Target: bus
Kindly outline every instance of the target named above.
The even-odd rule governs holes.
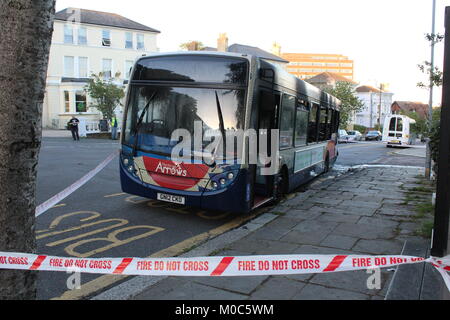
[[[411,145],[415,143],[415,135],[411,133],[411,125],[417,122],[415,120],[403,115],[394,114],[386,116],[383,129],[383,136],[382,141],[386,143],[387,147],[400,146],[407,146]]]
[[[120,173],[122,191],[142,197],[205,209],[243,213],[248,212],[266,203],[279,200],[282,196],[319,175],[330,170],[337,158],[337,135],[339,124],[339,100],[288,73],[282,68],[255,56],[235,53],[209,52],[185,52],[175,53],[155,54],[138,58],[132,69],[127,91],[121,140]],[[237,146],[234,150],[217,152],[217,148],[208,150],[212,155],[208,161],[201,157],[211,140],[208,135],[226,135],[241,130],[246,133],[237,137]],[[177,128],[193,134],[197,128],[201,133],[202,141],[192,143],[186,138],[173,138],[173,133]],[[257,162],[237,161],[241,157],[236,150],[240,145],[243,159],[262,154],[261,147],[268,144],[271,149],[266,153],[271,161],[264,161],[259,158]],[[181,161],[173,156],[174,150],[181,142],[192,147],[190,151],[175,153],[191,160]],[[257,132],[256,140],[250,139],[246,132]],[[270,174],[266,174],[269,166],[276,167]]]

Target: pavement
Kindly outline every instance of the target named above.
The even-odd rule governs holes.
[[[69,130],[57,130],[47,129],[43,129],[42,132],[42,137],[60,138],[63,137],[68,137],[72,138],[71,133]]]
[[[355,169],[345,170],[340,173],[336,170],[307,186],[304,191],[291,194],[283,201],[247,224],[214,238],[186,253],[181,257],[208,256],[227,256],[293,254],[350,254],[395,255],[403,253],[406,243],[417,242],[428,244],[429,240],[415,235],[420,226],[413,204],[405,204],[405,190],[417,186],[417,175],[423,175],[423,169],[417,167],[365,166]],[[369,289],[368,279],[371,275],[366,270],[320,274],[310,274],[279,276],[229,277],[135,277],[93,298],[100,299],[171,300],[311,300],[385,300],[389,292],[395,292],[397,288],[392,288],[392,284],[402,281],[391,281],[399,268],[381,269],[380,284],[374,289]],[[419,273],[409,273],[409,282],[421,283],[423,275]]]

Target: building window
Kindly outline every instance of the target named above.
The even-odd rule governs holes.
[[[64,96],[65,110],[64,108],[65,113],[70,113],[70,95],[69,91],[64,91]]]
[[[79,74],[79,78],[88,78],[88,58],[86,57],[79,57],[78,60],[78,66]]]
[[[106,47],[110,47],[111,45],[111,35],[109,30],[103,30],[102,33],[102,45]]]
[[[78,44],[81,45],[86,45],[87,43],[87,29],[84,27],[80,27],[78,30]]]
[[[133,44],[133,33],[129,32],[126,32],[125,35],[125,48],[128,49],[133,49],[134,45]]]
[[[67,77],[74,77],[74,69],[75,71],[74,64],[74,57],[70,56],[65,56],[64,59],[64,76]]]
[[[103,78],[106,79],[110,79],[112,76],[112,60],[110,59],[103,59],[102,62],[103,69],[102,69],[103,74]]]
[[[130,79],[131,74],[131,70],[134,64],[134,61],[128,60],[125,63],[125,73],[126,79]]]
[[[76,91],[75,95],[76,99],[75,104],[76,102],[76,111],[77,113],[82,112],[87,112],[87,100],[85,91]]]
[[[69,44],[73,44],[73,29],[71,25],[65,25],[64,28],[64,43]]]
[[[142,34],[137,34],[137,49],[140,50],[144,50],[145,48],[144,39],[144,35]]]

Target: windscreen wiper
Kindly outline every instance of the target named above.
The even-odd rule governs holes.
[[[152,95],[149,100],[145,106],[137,123],[134,130],[133,134],[135,138],[134,140],[133,149],[133,153],[132,151],[133,156],[136,156],[136,153],[138,141],[138,133],[143,122],[144,117],[149,107],[151,102],[152,102],[156,95],[156,90]]]
[[[224,123],[222,110],[217,92],[216,90],[215,92],[216,100],[216,104],[219,120],[219,128],[221,132],[223,141],[223,150],[221,151],[224,151],[226,146],[226,135]],[[218,145],[215,151],[213,157],[215,163],[216,154],[218,149],[219,149],[219,145]]]

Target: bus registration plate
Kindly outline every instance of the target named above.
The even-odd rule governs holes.
[[[157,198],[158,200],[168,202],[180,204],[185,204],[185,198],[182,196],[171,195],[169,194],[157,193]]]

